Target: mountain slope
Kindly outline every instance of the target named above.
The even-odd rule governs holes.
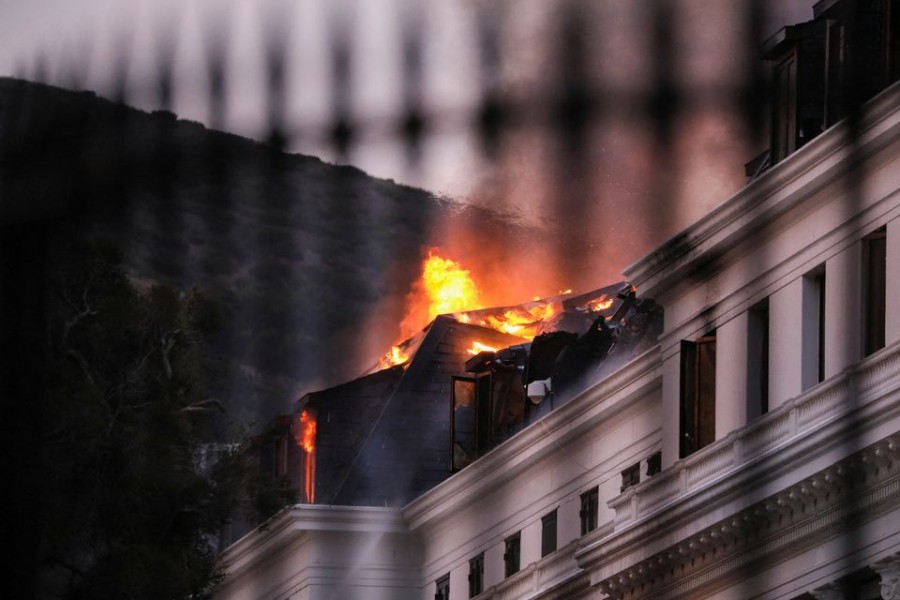
[[[197,286],[220,303],[224,326],[217,343],[223,358],[222,388],[232,412],[245,422],[262,421],[286,409],[290,400],[305,389],[333,384],[359,374],[396,336],[405,296],[418,272],[423,249],[446,240],[446,231],[465,231],[475,239],[489,239],[509,253],[534,244],[540,234],[482,209],[461,206],[418,189],[374,178],[353,167],[329,165],[313,157],[284,154],[257,142],[181,120],[169,112],[147,113],[99,98],[91,92],[76,92],[0,77],[0,222],[6,228],[57,219],[93,234],[109,237],[123,247],[130,272],[138,282],[169,281],[183,288]]]

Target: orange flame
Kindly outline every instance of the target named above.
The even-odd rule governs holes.
[[[482,352],[495,352],[499,349],[487,345],[477,341],[474,341],[472,345],[467,351],[469,354],[474,356]]]
[[[428,317],[429,321],[442,314],[481,308],[478,290],[468,271],[452,260],[442,258],[430,251],[423,265],[422,281],[429,301]]]
[[[307,410],[302,410],[299,418],[300,426],[300,430],[297,439],[299,445],[309,454],[313,453],[315,449],[316,421]]]
[[[393,346],[390,351],[383,356],[379,362],[378,369],[385,369],[394,366],[406,363],[410,358],[405,351],[398,346]]]
[[[520,307],[508,310],[501,315],[489,315],[480,320],[478,324],[487,327],[506,333],[526,338],[532,338],[536,336],[543,321],[551,318],[559,312],[557,306],[550,302],[535,305],[531,307]]]
[[[307,503],[313,503],[315,495],[315,441],[317,425],[314,416],[308,411],[303,409],[299,417],[299,428],[295,436],[296,441],[304,451],[304,455],[302,459],[304,477],[303,478],[305,499]]]
[[[609,309],[613,305],[614,299],[612,298],[608,298],[604,295],[599,298],[593,300],[589,302],[587,306],[589,310],[594,312],[598,312]]]

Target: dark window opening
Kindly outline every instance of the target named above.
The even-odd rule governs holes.
[[[434,599],[437,600],[450,600],[450,578],[449,573],[436,580],[435,585],[436,589]]]
[[[662,468],[661,455],[661,451],[658,451],[653,454],[647,459],[647,466],[646,475],[649,477],[657,474],[661,472]]]
[[[455,471],[464,468],[477,458],[477,442],[478,438],[477,423],[476,380],[471,378],[454,377],[452,381],[451,447],[451,470]]]
[[[886,279],[886,228],[882,228],[863,239],[863,316],[864,351],[867,356],[885,347]]]
[[[636,463],[621,472],[622,481],[620,491],[623,492],[629,488],[639,483],[640,481],[640,463]]]
[[[469,561],[469,574],[468,578],[469,584],[469,597],[472,598],[483,592],[484,578],[484,554],[481,553]]]
[[[557,508],[542,517],[541,555],[541,557],[544,557],[556,551],[557,547]]]
[[[580,495],[581,507],[579,515],[581,523],[581,535],[584,535],[596,529],[598,525],[599,507],[599,488],[596,487]]]
[[[802,294],[802,317],[801,382],[804,390],[824,380],[825,376],[825,321],[826,275],[823,265],[804,276]]]
[[[505,577],[509,577],[520,571],[521,551],[521,540],[520,533],[517,533],[505,540],[505,551],[504,555],[505,573]]]
[[[769,404],[768,390],[769,386],[769,308],[768,299],[751,308],[748,313],[748,330],[747,341],[748,345],[747,385],[746,396],[748,421],[768,412]]]
[[[716,339],[714,332],[699,339],[695,342],[681,341],[681,376],[680,453],[683,458],[711,443],[715,440],[715,387]]]

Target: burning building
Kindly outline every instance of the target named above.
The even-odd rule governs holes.
[[[820,1],[810,22],[781,30],[763,49],[775,72],[771,149],[747,167],[752,181],[694,224],[625,270],[629,284],[596,293],[601,317],[575,328],[585,298],[557,298],[570,307],[541,322],[530,341],[513,337],[480,338],[482,313],[451,312],[434,321],[419,339],[398,345],[399,364],[300,400],[296,413],[316,416],[310,503],[290,506],[222,553],[228,575],[220,598],[499,599],[724,599],[897,598],[900,587],[900,103],[897,2]],[[473,340],[498,348],[468,356],[465,350]],[[843,95],[850,79],[861,84]]]
[[[296,422],[316,420],[314,441],[303,448],[305,465],[318,464],[303,470],[302,493],[308,503],[372,506],[403,506],[478,458],[568,398],[593,367],[598,369],[603,360],[649,346],[660,324],[661,315],[652,302],[637,300],[633,289],[624,282],[581,295],[570,294],[532,301],[523,305],[439,315],[418,334],[394,347],[388,357],[402,357],[395,366],[380,363],[375,371],[339,386],[305,395],[295,405]],[[526,390],[535,383],[551,391],[529,397]],[[612,351],[620,335],[624,344]],[[636,322],[642,322],[636,336]]]

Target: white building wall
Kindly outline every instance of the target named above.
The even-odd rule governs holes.
[[[861,290],[861,269],[862,261],[859,241],[854,242],[826,261],[825,336],[825,378],[832,377],[857,361],[861,356],[861,314],[860,310]]]

